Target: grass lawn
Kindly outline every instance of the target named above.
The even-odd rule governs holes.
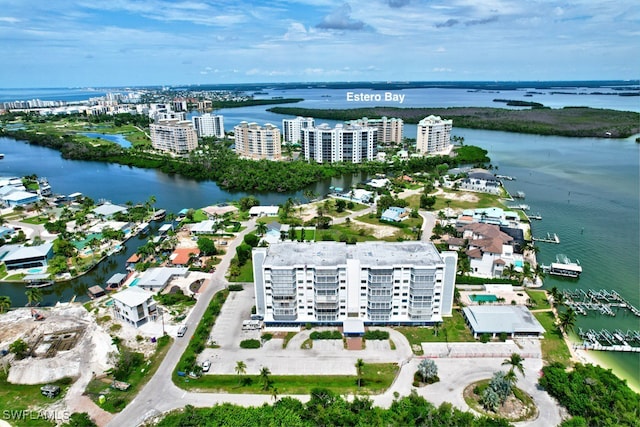
[[[252,261],[250,260],[240,267],[240,274],[235,277],[229,277],[228,282],[253,282],[253,272]]]
[[[113,379],[110,378],[105,382],[99,379],[94,379],[88,384],[84,394],[88,395],[98,406],[107,411],[113,413],[121,411],[130,402],[136,397],[138,393],[154,374],[171,346],[172,339],[168,335],[166,339],[158,341],[158,345],[154,354],[144,366],[135,370],[127,380],[130,385],[129,389],[125,391],[118,390],[110,387]],[[101,394],[105,395],[106,399],[102,405],[98,404],[98,399]]]
[[[304,236],[304,241],[317,241],[317,229],[314,227],[305,227]],[[296,241],[299,241],[302,233],[302,228],[294,228],[293,233],[289,232],[289,238]]]
[[[405,200],[409,203],[408,207],[412,209],[419,209],[420,207],[420,199],[421,195],[417,194],[414,194],[403,199]]]
[[[444,193],[450,194],[454,194],[458,196],[465,194],[471,195],[476,197],[479,201],[466,201],[446,198],[442,195],[436,195],[436,202],[432,210],[437,211],[449,207],[453,209],[469,209],[493,207],[500,207],[507,208],[502,202],[500,196],[483,193],[460,191],[456,191],[443,189]]]
[[[349,225],[343,223],[339,224],[333,225],[328,229],[324,230],[317,230],[317,241],[347,241],[353,239],[358,242],[378,240],[375,237],[371,236],[367,230],[362,227],[352,223]]]
[[[362,373],[362,387],[358,388],[356,375],[315,375],[311,376],[293,375],[270,375],[269,378],[279,394],[309,394],[311,389],[319,387],[328,389],[342,395],[355,393],[364,394],[378,394],[386,390],[392,383],[399,369],[398,365],[393,363],[381,364],[365,363]],[[263,390],[261,379],[258,375],[204,375],[197,379],[185,377],[179,377],[174,373],[174,383],[184,389],[211,392],[227,392],[237,394],[271,394],[271,390]],[[242,377],[251,379],[250,384],[241,384]]]
[[[0,414],[2,414],[2,419],[9,422],[13,426],[19,427],[24,426],[53,426],[56,424],[38,416],[40,411],[46,412],[49,405],[59,402],[63,397],[72,381],[68,379],[50,383],[60,386],[62,392],[55,398],[51,399],[42,395],[40,391],[41,385],[26,385],[14,384],[7,382],[7,375],[4,370],[0,370]],[[22,411],[30,410],[34,412],[22,412]]]
[[[546,296],[546,292],[542,290],[535,290],[527,289],[526,292],[531,300],[535,303],[535,306],[531,308],[536,310],[543,309],[547,309],[551,307],[548,301]]]
[[[353,202],[353,208],[347,209],[353,212],[355,212],[363,210],[369,207],[368,205],[357,203]]]
[[[444,318],[443,322],[437,329],[434,327],[395,327],[395,329],[403,334],[412,346],[415,354],[422,355],[422,350],[420,344],[424,342],[474,342],[476,341],[466,324],[462,315],[461,311],[456,309],[452,311],[453,316]]]
[[[567,366],[571,356],[568,348],[559,329],[555,324],[555,318],[553,312],[550,311],[546,312],[540,312],[534,313],[536,318],[546,330],[544,338],[541,342],[542,357],[547,364],[558,362],[566,366]]]
[[[49,220],[48,216],[44,215],[37,215],[39,216],[35,216],[23,219],[21,222],[36,225],[41,225],[47,223]]]

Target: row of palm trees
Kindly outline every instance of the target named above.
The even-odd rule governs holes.
[[[552,304],[558,314],[558,325],[564,333],[568,334],[570,332],[574,329],[577,319],[577,314],[573,309],[565,304],[564,294],[555,286],[548,291],[552,299]]]

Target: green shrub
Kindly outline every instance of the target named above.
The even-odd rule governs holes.
[[[370,330],[365,332],[364,336],[365,340],[388,340],[389,338],[389,333],[388,331],[376,330]]]
[[[242,291],[244,289],[242,284],[231,284],[229,285],[228,286],[228,290],[234,292]]]
[[[240,342],[240,347],[244,349],[256,349],[261,347],[261,345],[260,340],[254,339],[247,339],[249,340],[244,340]]]
[[[272,339],[273,338],[273,334],[269,333],[265,333],[261,335],[261,339],[264,341],[268,341]]]
[[[313,340],[337,340],[342,339],[342,335],[340,331],[334,330],[330,330],[332,331],[315,331],[310,334],[310,339]]]

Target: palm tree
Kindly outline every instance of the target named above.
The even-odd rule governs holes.
[[[362,377],[362,372],[365,365],[364,360],[359,358],[356,363],[355,366],[357,370],[358,383],[358,387],[361,387]]]
[[[256,233],[261,236],[262,236],[266,233],[268,229],[265,223],[263,222],[258,222],[256,225]]]
[[[28,306],[32,304],[32,303],[36,303],[42,301],[43,298],[42,293],[39,288],[27,288],[25,292],[25,294],[27,297],[28,302],[27,304]]]
[[[272,386],[271,389],[271,396],[274,401],[277,401],[278,394],[278,390],[277,388]]]
[[[514,265],[512,264],[510,264],[506,266],[503,271],[503,276],[505,276],[510,279],[511,279],[516,276],[517,272]]]
[[[271,384],[271,382],[269,376],[271,373],[268,367],[262,367],[260,373],[260,377],[263,385],[262,388],[264,391],[268,390]]]
[[[11,307],[11,300],[9,296],[0,296],[0,313],[3,313]]]
[[[236,364],[235,370],[238,375],[239,376],[244,375],[246,372],[246,367],[247,367],[244,361],[237,361]]]
[[[577,318],[576,313],[570,306],[566,311],[562,312],[559,316],[559,325],[564,332],[568,334],[572,329],[573,331]]]
[[[155,211],[154,204],[155,204],[157,200],[155,196],[153,195],[150,195],[146,204],[147,206],[147,211],[148,209],[153,207],[153,213],[155,216]]]
[[[502,365],[511,365],[510,371],[513,372],[516,368],[524,377],[525,375],[523,363],[524,359],[517,353],[512,353],[510,357],[511,358],[505,359],[502,363]]]

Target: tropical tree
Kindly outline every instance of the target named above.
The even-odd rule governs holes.
[[[496,391],[492,387],[487,387],[482,394],[481,398],[481,402],[485,409],[496,412],[499,408],[501,401],[500,397]]]
[[[150,195],[145,205],[148,211],[151,209],[153,209],[153,213],[155,216],[155,210],[154,206],[157,200],[155,196],[154,195]]]
[[[357,370],[358,383],[358,387],[362,387],[361,386],[362,379],[363,369],[365,365],[364,360],[359,358],[356,363],[355,366]]]
[[[502,365],[510,365],[510,371],[513,372],[516,368],[524,377],[525,375],[524,368],[523,364],[524,360],[519,353],[512,353],[510,357],[502,362]]]
[[[0,296],[0,313],[3,313],[11,307],[11,300],[9,296]]]
[[[260,376],[262,384],[262,389],[265,391],[269,389],[271,385],[271,381],[269,377],[271,374],[270,370],[266,367],[262,367],[260,371]]]
[[[27,343],[23,340],[22,339],[18,339],[9,345],[9,351],[14,354],[15,354],[18,359],[22,359],[27,356],[26,355],[29,347]]]
[[[236,364],[235,371],[238,375],[240,378],[240,376],[245,374],[246,372],[246,367],[247,367],[244,361],[237,361]]]
[[[422,378],[424,382],[428,382],[431,380],[436,378],[438,371],[437,366],[432,359],[423,359],[418,366],[418,372]]]
[[[277,401],[278,395],[278,389],[275,387],[271,386],[271,396],[274,401]]]
[[[503,271],[503,276],[505,276],[510,279],[511,279],[517,275],[517,272],[515,266],[512,264],[510,264],[506,266]]]
[[[29,307],[32,303],[36,303],[42,301],[43,297],[41,290],[38,288],[27,288],[25,292],[28,302],[27,304]]]
[[[262,236],[266,233],[268,229],[265,223],[263,222],[258,222],[256,225],[256,233],[261,236]]]
[[[563,331],[567,334],[574,329],[577,319],[576,312],[570,307],[563,312],[559,314],[559,325]]]

